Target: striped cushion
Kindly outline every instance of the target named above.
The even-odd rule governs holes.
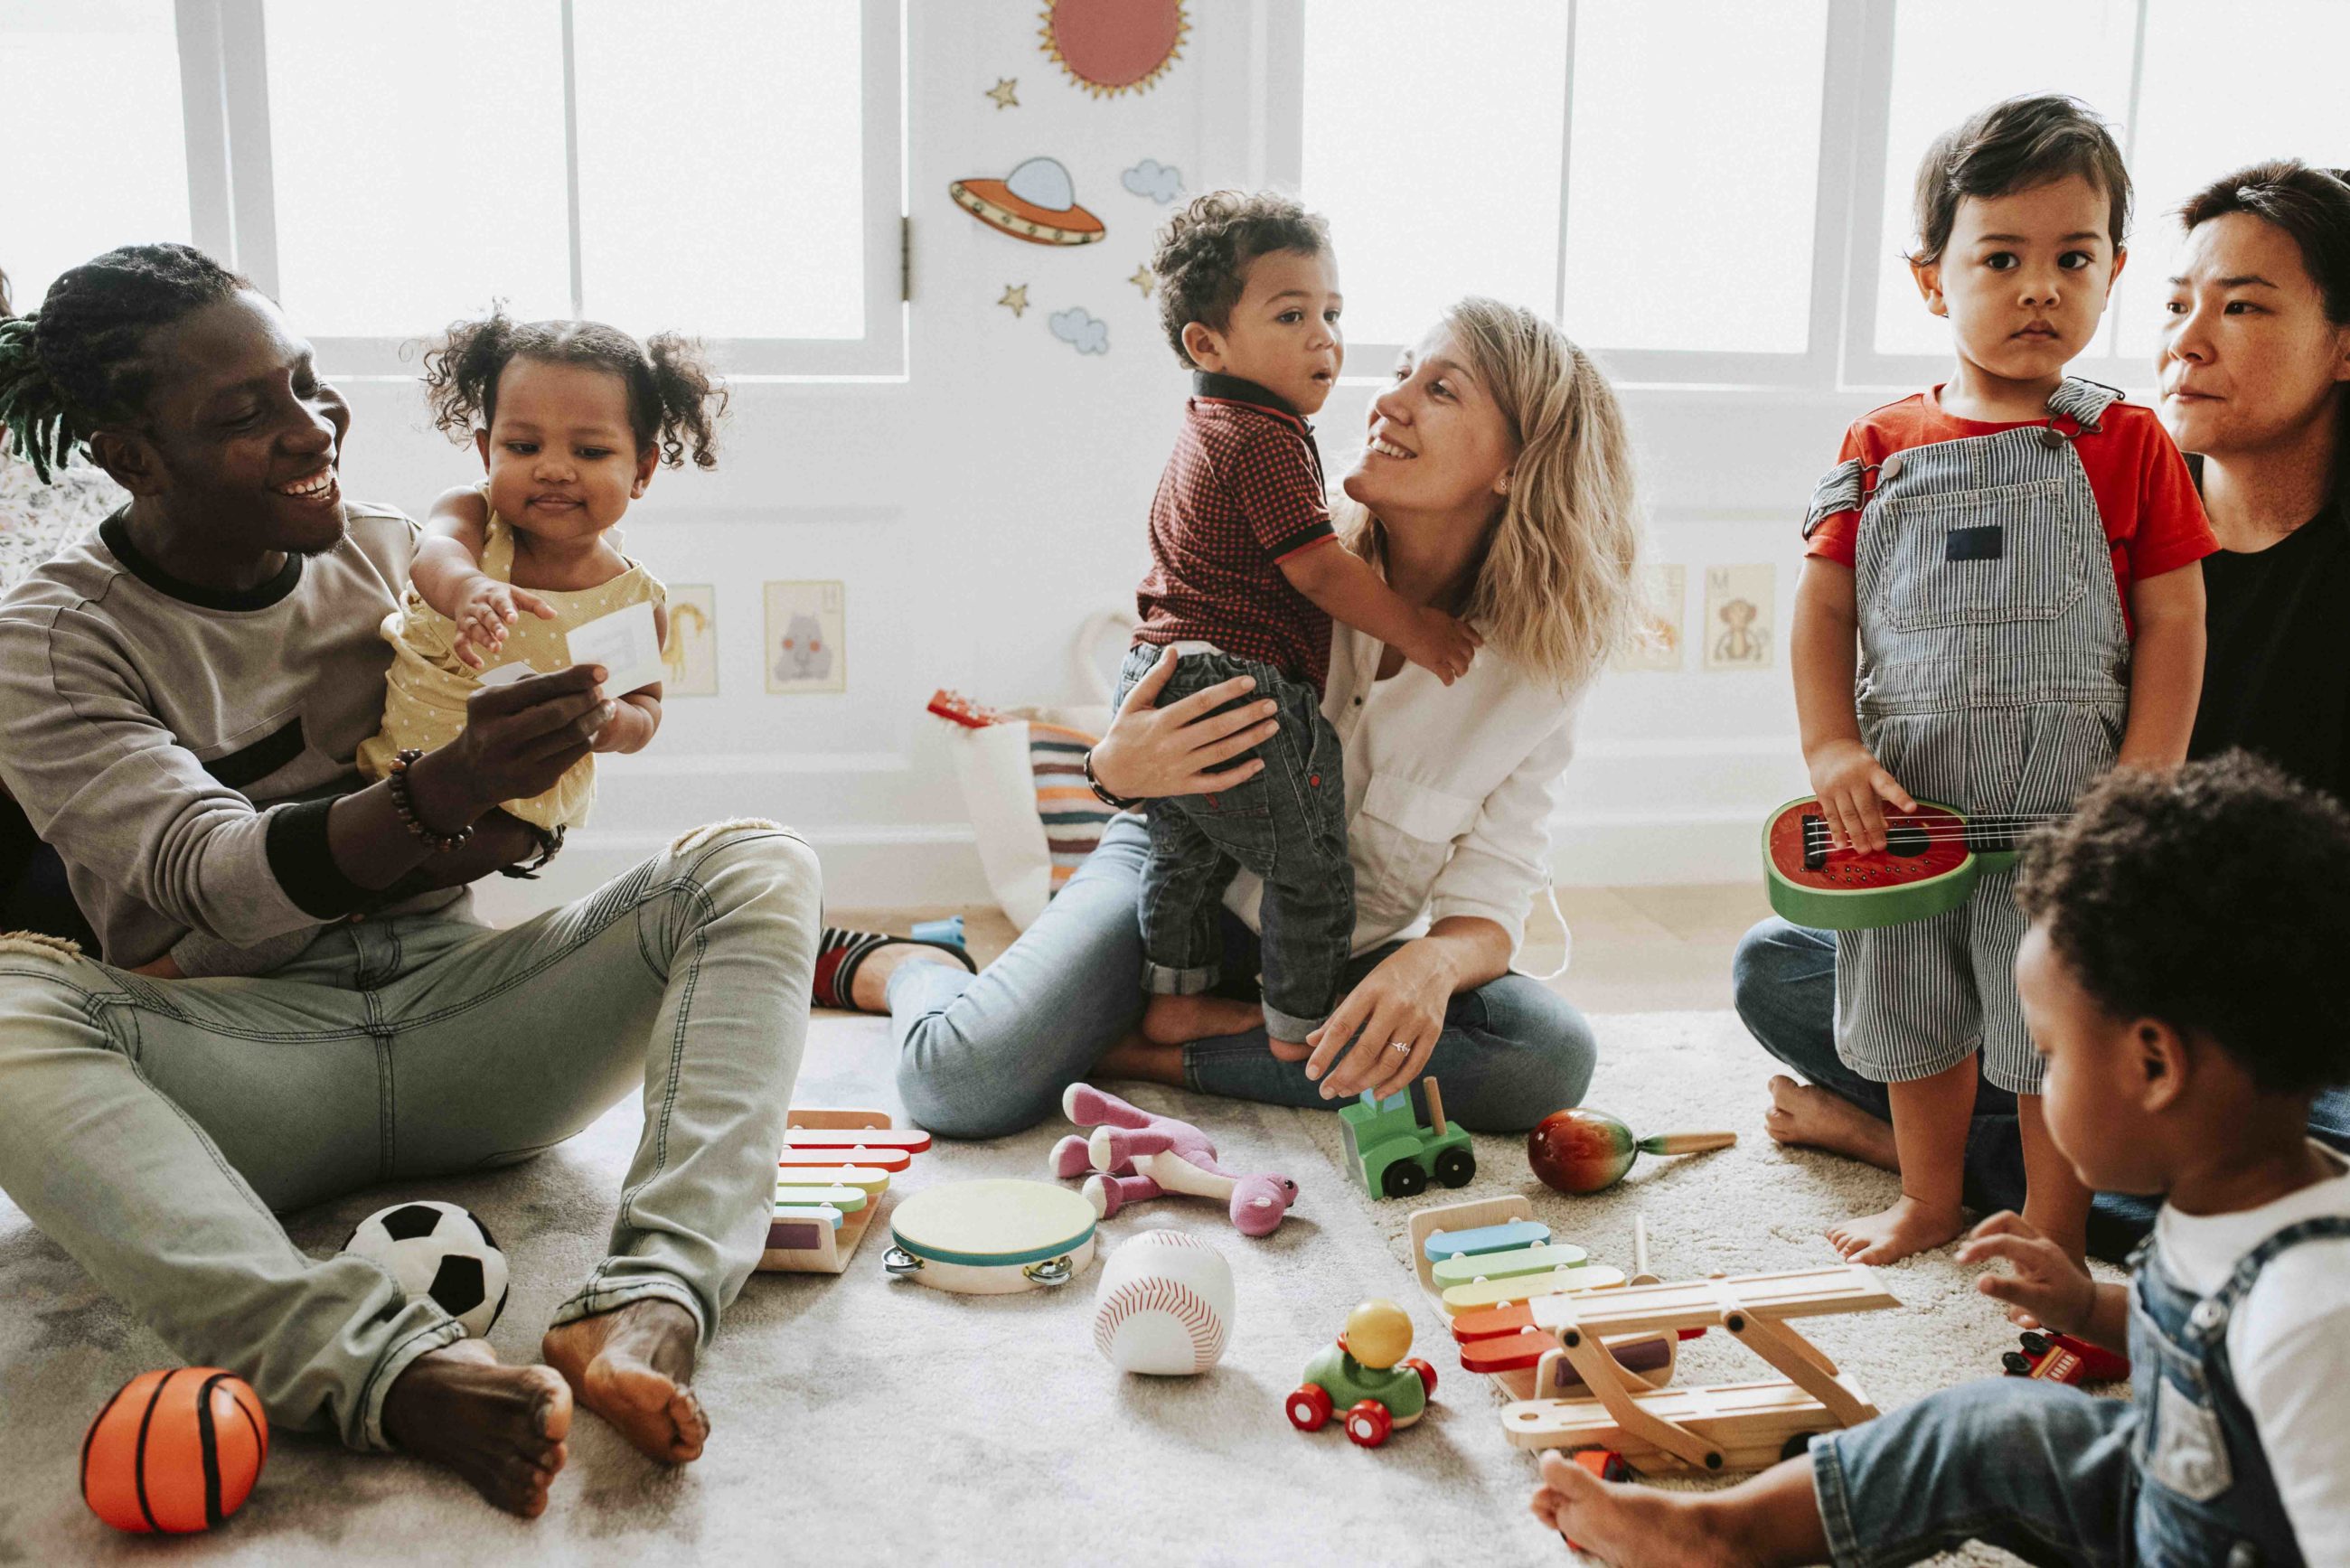
[[[1031,721],[1029,726],[1030,761],[1035,783],[1038,813],[1045,834],[1051,861],[1050,893],[1056,895],[1099,841],[1104,827],[1116,812],[1095,795],[1084,779],[1083,758],[1097,737],[1056,725]]]

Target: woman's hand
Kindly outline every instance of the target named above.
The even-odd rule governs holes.
[[[1256,683],[1249,677],[1235,677],[1159,709],[1153,703],[1173,672],[1179,655],[1170,648],[1128,692],[1106,735],[1092,749],[1093,774],[1103,788],[1121,797],[1141,799],[1208,793],[1229,788],[1256,775],[1264,767],[1261,759],[1250,758],[1228,768],[1222,766],[1277,733],[1274,701],[1242,702]],[[1240,704],[1222,713],[1215,711],[1233,702]]]
[[[619,705],[605,697],[600,683],[608,672],[600,666],[577,665],[564,670],[475,691],[467,701],[467,724],[455,740],[421,758],[410,772],[410,793],[425,827],[451,834],[469,826],[503,801],[530,798],[546,791],[588,752]]]
[[[1455,966],[1443,943],[1425,938],[1407,942],[1373,970],[1342,1001],[1323,1027],[1307,1037],[1314,1049],[1305,1067],[1307,1079],[1320,1081],[1324,1098],[1352,1096],[1370,1087],[1383,1099],[1406,1087],[1421,1074],[1442,1033],[1448,1004],[1456,988]]]

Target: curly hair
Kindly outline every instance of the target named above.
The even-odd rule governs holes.
[[[99,429],[137,419],[151,387],[154,371],[142,356],[150,334],[250,286],[246,280],[188,244],[163,243],[122,246],[58,275],[35,314],[0,318],[0,427],[43,482]]]
[[[2071,821],[2030,841],[2014,886],[2019,907],[2045,930],[2055,953],[2109,1016],[2154,1019],[2218,1044],[2265,1091],[2297,1096],[2350,1081],[2350,814],[2339,803],[2240,750],[2168,773],[2116,768],[2083,796]]]
[[[1919,266],[1938,262],[1948,245],[1960,199],[1995,197],[2023,192],[2072,175],[2083,178],[2107,196],[2109,237],[2116,251],[2124,245],[2130,213],[2133,188],[2122,153],[2100,116],[2080,100],[2059,93],[2011,98],[1989,106],[1935,140],[1920,161],[1913,192],[1917,247],[1907,258]]]
[[[631,428],[640,452],[658,446],[664,465],[680,468],[690,452],[695,466],[706,470],[715,466],[715,428],[728,405],[728,389],[712,374],[700,343],[673,334],[658,334],[644,344],[608,324],[582,321],[514,322],[499,306],[485,319],[454,322],[424,356],[426,390],[435,426],[461,443],[494,421],[499,379],[506,367],[516,358],[592,367],[618,376],[626,387]]]
[[[1327,254],[1331,245],[1326,219],[1308,212],[1295,199],[1276,192],[1219,191],[1194,199],[1159,232],[1149,267],[1160,282],[1159,312],[1162,326],[1181,364],[1195,365],[1182,341],[1184,327],[1196,320],[1219,332],[1225,330],[1243,289],[1250,262],[1274,252]]]

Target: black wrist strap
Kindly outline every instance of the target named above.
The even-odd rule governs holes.
[[[1125,811],[1138,809],[1143,805],[1142,799],[1121,797],[1110,792],[1097,778],[1093,764],[1091,748],[1083,756],[1083,772],[1086,782],[1092,792],[1100,801],[1115,809]]]

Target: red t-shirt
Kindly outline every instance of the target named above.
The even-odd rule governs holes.
[[[2074,441],[2093,492],[2109,546],[2125,620],[2128,624],[2130,586],[2191,564],[2219,549],[2185,461],[2151,409],[2116,400],[2101,414],[2099,431],[2083,431]],[[1948,441],[1990,435],[2043,421],[1989,422],[1962,419],[1943,410],[1937,388],[1873,410],[1847,429],[1838,460],[1860,459],[1872,469],[1895,452]],[[1806,556],[1854,566],[1860,513],[1856,510],[1834,513],[1824,518],[1808,541]],[[1866,485],[1873,491],[1877,475],[1865,474]]]

